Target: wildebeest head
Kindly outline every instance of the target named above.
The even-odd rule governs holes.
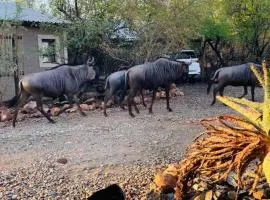
[[[90,57],[87,61],[85,66],[86,70],[86,79],[90,81],[90,80],[94,80],[95,79],[97,74],[95,69],[95,65],[94,67],[95,63],[93,56],[91,59]]]
[[[182,63],[183,67],[182,68],[184,74],[188,74],[189,70],[189,65],[191,64],[186,63]]]

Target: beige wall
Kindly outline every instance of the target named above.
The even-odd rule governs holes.
[[[40,67],[39,58],[38,37],[39,34],[45,35],[49,34],[48,35],[52,34],[52,32],[41,30],[37,28],[21,27],[17,29],[18,35],[22,35],[23,43],[23,69],[25,74],[33,73],[43,71],[47,68],[42,68]],[[5,100],[10,98],[15,95],[14,88],[14,84],[13,77],[1,77],[0,80],[0,90],[3,94],[3,99]],[[63,56],[64,52],[60,52],[61,56]]]

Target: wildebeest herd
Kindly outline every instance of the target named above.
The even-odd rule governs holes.
[[[115,101],[124,109],[123,102],[127,101],[129,116],[134,117],[132,110],[132,105],[139,114],[139,110],[133,98],[140,93],[143,104],[146,107],[144,100],[143,91],[146,90],[152,91],[152,100],[149,109],[149,113],[153,112],[152,110],[158,88],[165,88],[167,111],[172,112],[169,102],[169,92],[171,84],[177,82],[188,73],[188,64],[181,62],[176,62],[164,58],[160,58],[155,61],[134,66],[128,69],[115,72],[109,75],[106,80],[105,87],[104,107],[103,114],[107,117],[106,107],[108,100],[114,97]],[[25,76],[20,80],[19,85],[20,90],[19,95],[12,99],[10,105],[16,105],[15,111],[12,124],[15,127],[17,117],[19,109],[31,98],[35,100],[37,104],[37,108],[50,122],[54,123],[49,114],[43,110],[42,101],[42,96],[50,97],[54,99],[64,96],[68,99],[70,106],[62,109],[59,113],[60,114],[72,106],[74,100],[82,116],[86,114],[80,108],[78,95],[79,95],[81,86],[86,82],[92,81],[96,78],[98,73],[95,64],[94,58],[87,60],[86,65],[76,66],[63,65],[50,70],[31,74]],[[213,91],[213,100],[211,106],[215,103],[217,91],[222,96],[225,87],[229,85],[236,86],[244,86],[244,93],[240,98],[247,94],[247,86],[251,87],[252,100],[254,101],[254,88],[259,85],[250,68],[251,64],[261,70],[261,66],[253,63],[247,63],[241,65],[221,68],[216,71],[213,77],[210,81],[207,90],[208,94],[212,84],[215,84]]]

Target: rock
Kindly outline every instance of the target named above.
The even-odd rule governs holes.
[[[89,111],[89,108],[88,104],[80,104],[80,106],[83,112],[84,111]]]
[[[159,92],[156,93],[156,98],[159,99],[161,95],[161,93]]]
[[[141,102],[141,98],[137,96],[134,98],[134,100],[136,104],[140,104]]]
[[[237,181],[237,177],[236,173],[232,172],[231,172],[228,177],[227,179],[227,183],[236,188],[237,186],[238,185],[236,179]]]
[[[85,104],[92,104],[97,101],[96,100],[95,98],[91,98],[84,101]]]
[[[229,191],[227,194],[228,198],[232,200],[236,199],[236,192],[234,191]]]
[[[181,91],[177,91],[177,96],[184,96],[184,93]]]
[[[59,107],[54,107],[50,109],[50,112],[52,116],[58,116],[61,110]]]
[[[98,108],[97,106],[98,105],[94,103],[90,105],[89,106],[89,110],[94,110]]]
[[[37,105],[35,101],[31,101],[29,102],[25,105],[24,106],[22,110],[20,111],[24,114],[32,114],[36,112],[37,112]]]
[[[62,108],[63,109],[67,109],[71,106],[68,104],[64,104]]]
[[[170,92],[170,97],[176,97],[177,95],[177,90],[175,89],[171,89]]]
[[[160,96],[160,98],[166,98],[166,94],[165,91],[161,91]]]
[[[99,108],[104,109],[104,102],[102,101],[99,107]]]
[[[150,102],[152,98],[149,97],[145,97],[144,100],[146,102]]]
[[[174,83],[172,84],[171,84],[170,88],[172,89],[176,89],[177,87],[175,83]]]
[[[35,112],[37,113],[30,114],[29,117],[32,118],[39,118],[43,116],[40,112]]]
[[[73,105],[73,107],[67,110],[66,111],[66,112],[71,113],[73,113],[77,111],[78,109],[79,108],[75,105]]]
[[[56,160],[58,161],[57,162],[61,164],[65,164],[69,161],[65,158],[60,158]]]
[[[9,111],[10,110],[2,110],[1,112],[0,121],[3,122],[7,121],[12,119],[13,116],[12,115]]]
[[[107,103],[107,107],[112,107],[112,106],[114,102],[111,100],[110,99]]]
[[[43,110],[47,113],[51,112],[50,111],[49,107],[45,105],[43,105]]]

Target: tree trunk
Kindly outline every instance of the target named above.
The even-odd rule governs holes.
[[[222,67],[226,66],[225,65],[225,63],[221,55],[219,50],[218,49],[218,44],[220,40],[218,38],[215,44],[214,44],[210,41],[212,40],[206,40],[206,41],[210,46],[214,52],[215,52],[217,57],[220,62]]]
[[[18,40],[17,29],[17,25],[15,28],[15,33],[12,38],[13,55],[13,61],[15,65],[14,72],[14,79],[15,91],[15,95],[18,96],[19,92],[19,73],[18,56]]]
[[[77,18],[80,18],[80,12],[78,7],[78,3],[77,0],[75,0],[75,13]]]
[[[206,44],[207,44],[206,40],[204,40],[202,48],[202,53],[200,67],[201,65],[201,77],[202,81],[205,81],[207,79],[206,68],[205,52],[206,48]]]

